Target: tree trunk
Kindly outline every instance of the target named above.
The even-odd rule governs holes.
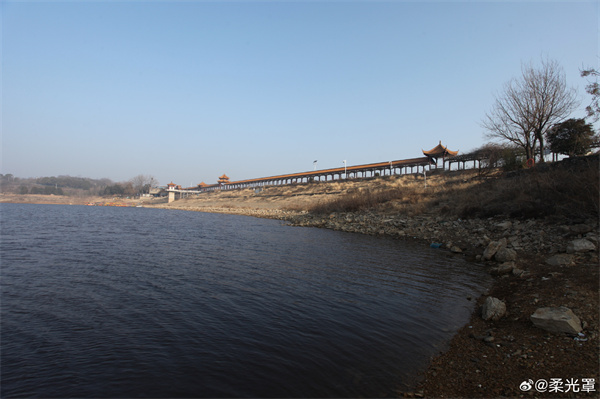
[[[545,151],[544,145],[544,141],[543,136],[541,133],[538,137],[540,152],[540,163],[544,163],[545,162],[544,155],[544,149]]]
[[[526,145],[525,148],[526,156],[527,160],[531,159],[533,156],[533,149],[531,145]]]

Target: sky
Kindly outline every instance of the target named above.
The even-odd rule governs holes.
[[[481,123],[505,83],[520,76],[522,64],[540,65],[542,58],[554,59],[563,67],[568,85],[577,89],[581,104],[571,117],[583,117],[591,98],[585,91],[586,79],[579,76],[581,68],[599,68],[599,1],[514,1],[500,2],[478,1],[175,1],[1,1],[2,173],[24,178],[65,175],[126,181],[139,174],[152,175],[162,186],[172,181],[183,186],[215,182],[225,172],[232,181],[313,170],[315,159],[317,169],[356,165],[418,157],[441,142],[450,149],[467,152],[488,142]]]

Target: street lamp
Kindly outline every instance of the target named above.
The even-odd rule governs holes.
[[[347,161],[345,160],[343,160],[345,171],[345,179],[347,179],[347,165],[346,167]]]
[[[317,164],[318,160],[314,160],[316,161],[313,161],[313,165],[315,171],[317,167]]]

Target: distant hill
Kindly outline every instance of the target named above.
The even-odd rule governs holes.
[[[109,179],[96,179],[81,177],[75,177],[62,175],[58,176],[31,178],[22,178],[16,177],[11,174],[0,175],[0,188],[3,193],[29,194],[62,195],[100,195],[107,186],[116,184]]]

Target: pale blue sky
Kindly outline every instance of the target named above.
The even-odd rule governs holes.
[[[441,141],[452,150],[469,151],[486,142],[480,123],[504,83],[520,74],[522,61],[538,63],[542,56],[557,60],[565,70],[568,84],[578,89],[582,104],[573,117],[582,117],[591,97],[584,90],[586,81],[578,75],[581,67],[598,67],[599,10],[597,1],[580,2],[542,1],[530,2],[274,1],[192,1],[2,2],[2,172],[21,177],[68,175],[124,181],[138,174],[152,174],[163,185],[171,181],[184,185],[215,182],[223,172],[236,180],[311,170],[316,159],[319,169],[352,165],[417,157]]]

